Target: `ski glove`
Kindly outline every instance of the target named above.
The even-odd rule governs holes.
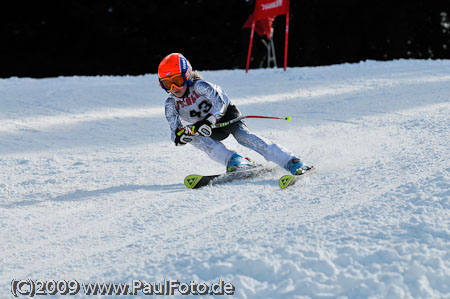
[[[193,139],[192,132],[190,128],[188,127],[182,127],[177,130],[175,134],[175,144],[176,146],[180,145],[184,145],[192,141]]]
[[[216,124],[216,117],[212,114],[208,114],[204,119],[195,123],[192,127],[192,132],[199,135],[203,136],[208,137],[212,135],[212,126]]]

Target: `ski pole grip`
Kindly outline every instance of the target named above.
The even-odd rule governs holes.
[[[220,123],[216,123],[218,124],[212,126],[213,130],[215,128],[219,128],[227,126],[231,124],[239,121],[246,118],[246,116],[242,116],[238,117],[229,121],[224,122]]]

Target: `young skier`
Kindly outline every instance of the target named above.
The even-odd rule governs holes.
[[[242,115],[236,106],[231,103],[227,95],[220,86],[203,80],[198,73],[193,71],[189,62],[182,54],[172,53],[164,58],[159,65],[158,72],[160,85],[169,95],[165,102],[165,116],[170,125],[172,141],[178,146],[189,143],[203,151],[213,160],[225,165],[228,172],[254,167],[254,163],[250,160],[225,147],[221,141],[232,134],[238,143],[259,153],[268,161],[274,162],[294,175],[301,174],[310,168],[282,147],[250,132],[242,120],[221,128],[212,128],[213,125],[231,120]]]

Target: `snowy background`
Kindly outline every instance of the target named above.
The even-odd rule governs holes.
[[[133,77],[66,77],[42,79],[12,78],[0,80],[0,298],[9,298],[11,279],[73,280],[96,282],[130,282],[134,279],[151,282],[167,279],[213,283],[221,279],[236,286],[235,298],[369,298],[450,298],[450,60],[428,61],[402,60],[390,62],[367,62],[320,67],[244,71],[201,71],[205,79],[222,86],[243,113],[293,117],[291,122],[272,120],[247,120],[250,130],[286,147],[318,170],[288,190],[280,190],[276,182],[283,170],[251,180],[189,191],[182,183],[186,174],[212,174],[225,169],[191,146],[176,147],[171,143],[162,105],[167,95],[159,86],[155,74]],[[259,162],[265,162],[261,156],[242,147],[230,138],[225,144]]]

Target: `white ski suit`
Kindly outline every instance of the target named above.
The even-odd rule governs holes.
[[[191,125],[198,121],[202,120],[210,113],[216,117],[218,123],[233,119],[241,115],[236,106],[232,105],[228,97],[221,87],[203,80],[196,80],[188,89],[183,98],[178,98],[171,94],[167,99],[165,103],[165,116],[170,125],[172,142],[175,140],[175,133],[179,128]],[[270,141],[251,133],[243,121],[240,121],[226,127],[213,129],[213,133],[210,137],[196,136],[190,144],[203,151],[213,160],[226,166],[230,158],[235,152],[225,147],[220,141],[232,134],[238,143],[259,153],[267,160],[275,163],[282,167],[294,156],[284,148]]]

